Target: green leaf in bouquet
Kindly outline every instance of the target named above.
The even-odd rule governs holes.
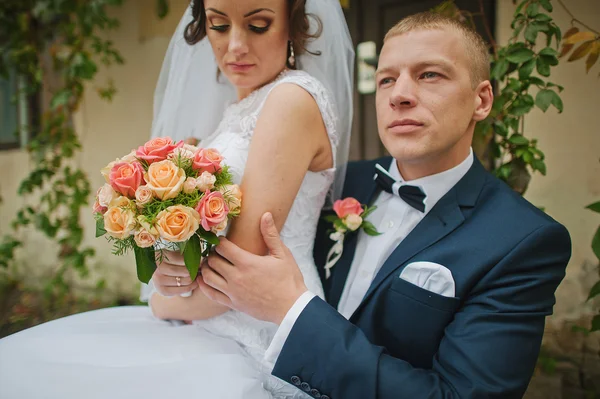
[[[197,234],[193,234],[191,238],[187,242],[184,248],[183,252],[184,262],[192,280],[194,280],[197,276],[200,264],[202,251],[200,243],[200,239]]]
[[[156,267],[155,253],[153,247],[147,248],[141,248],[136,245],[134,248],[135,259],[136,259],[137,274],[139,281],[147,284],[150,280],[157,266]]]
[[[207,232],[201,229],[199,229],[198,234],[201,236],[199,237],[203,239],[206,241],[211,245],[219,245],[220,242],[218,237],[215,233],[211,232]]]
[[[229,170],[229,166],[225,165],[221,170],[221,171],[215,174],[214,175],[216,179],[215,183],[214,183],[216,187],[220,187],[226,185],[233,184],[233,176],[231,172]]]
[[[105,228],[104,227],[104,219],[100,217],[97,217],[96,220],[96,230],[95,237],[97,238],[103,236],[106,232]]]

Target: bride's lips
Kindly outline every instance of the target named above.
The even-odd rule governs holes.
[[[395,134],[404,134],[411,133],[419,129],[425,125],[423,123],[412,119],[400,119],[394,121],[388,125],[388,132]]]
[[[246,72],[253,68],[255,66],[254,64],[240,63],[230,63],[228,64],[227,64],[230,69],[235,72]]]

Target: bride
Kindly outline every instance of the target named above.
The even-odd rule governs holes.
[[[190,136],[201,138],[200,147],[219,149],[244,194],[242,214],[232,224],[227,236],[238,245],[257,254],[266,252],[259,230],[259,219],[263,213],[270,210],[284,240],[300,266],[309,291],[324,295],[311,252],[320,210],[340,194],[348,147],[352,107],[353,48],[338,0],[195,0],[184,15],[170,44],[156,90],[153,135],[183,139]],[[309,395],[270,375],[272,366],[264,357],[277,327],[209,301],[183,273],[176,253],[169,256],[169,262],[162,263],[153,277],[160,293],[150,285],[142,296],[150,300],[151,307],[121,307],[88,312],[45,323],[0,340],[0,398],[8,398],[226,398],[301,398]],[[233,100],[225,109],[221,104],[226,99]]]

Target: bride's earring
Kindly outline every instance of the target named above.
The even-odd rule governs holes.
[[[295,57],[294,50],[293,46],[292,41],[289,41],[289,51],[290,55],[288,59],[288,62],[289,64],[292,68],[295,67]]]

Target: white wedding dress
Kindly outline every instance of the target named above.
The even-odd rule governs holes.
[[[277,328],[275,324],[259,321],[238,311],[229,311],[222,315],[188,325],[159,320],[153,317],[149,308],[140,306],[109,308],[71,316],[28,329],[0,340],[0,399],[54,398],[59,399],[118,399],[216,398],[231,399],[297,398],[310,397],[302,391],[270,375],[271,367],[264,363],[263,357]],[[262,107],[270,91],[279,84],[292,83],[301,86],[311,94],[319,106],[330,140],[334,155],[338,139],[335,129],[336,116],[333,105],[322,83],[301,71],[284,71],[272,82],[226,108],[223,119],[215,133],[202,142],[200,146],[217,148],[224,156],[237,184],[241,181],[254,129]],[[318,217],[334,178],[334,168],[317,173],[307,172],[281,233],[284,242],[291,250],[302,272],[309,290],[323,297],[322,287],[312,256],[312,251]]]

